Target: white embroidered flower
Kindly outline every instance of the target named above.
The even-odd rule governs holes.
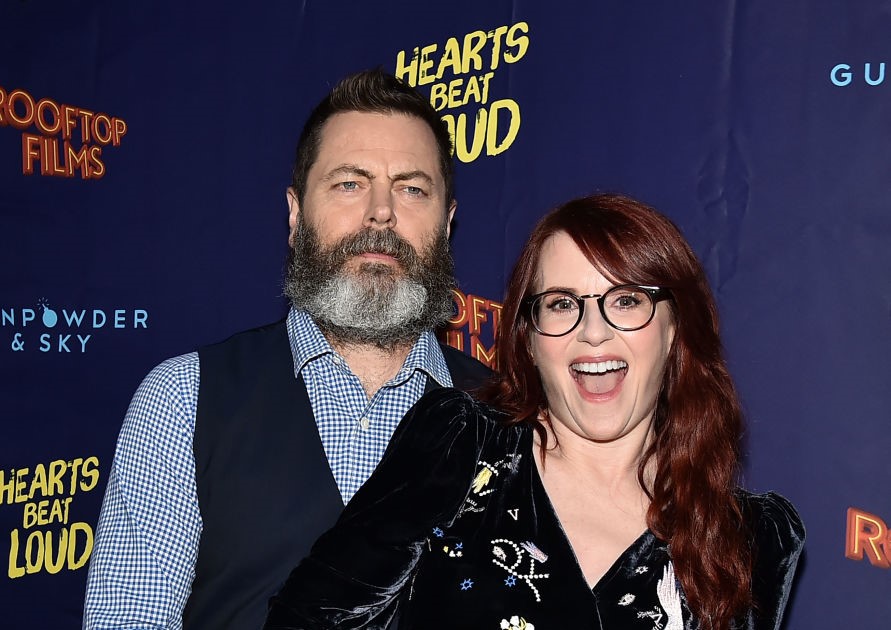
[[[635,599],[635,595],[627,593],[621,597],[618,602],[618,605],[622,606],[626,606],[632,603]]]
[[[509,620],[505,619],[501,619],[500,626],[501,630],[535,630],[534,624],[527,622],[524,618],[514,615]]]

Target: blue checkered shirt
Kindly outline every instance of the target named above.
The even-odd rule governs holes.
[[[198,353],[191,353],[165,361],[150,372],[133,397],[121,430],[100,516],[89,569],[83,627],[93,630],[124,627],[142,629],[182,629],[182,613],[191,590],[202,527],[196,488],[193,442],[200,376]],[[422,333],[397,374],[369,399],[360,382],[306,314],[293,309],[288,313],[287,326],[296,379],[302,375],[329,464],[345,504],[374,470],[401,418],[423,393],[429,376],[444,387],[453,385],[441,351],[433,333]]]

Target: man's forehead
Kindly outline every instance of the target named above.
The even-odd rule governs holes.
[[[323,130],[330,127],[349,123],[374,125],[383,123],[400,124],[417,124],[427,126],[425,121],[421,118],[412,114],[392,111],[369,111],[350,110],[346,111],[340,111],[331,115],[325,122],[323,126]]]
[[[438,148],[435,136],[425,121],[417,117],[400,113],[352,112],[339,112],[329,118],[321,129],[318,154],[318,158],[338,158],[334,155],[346,152],[386,152],[396,156],[401,155],[415,160],[429,161],[431,166],[438,166]]]

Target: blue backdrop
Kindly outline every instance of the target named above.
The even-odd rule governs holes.
[[[203,0],[142,2],[5,0],[0,11],[0,415],[0,550],[9,567],[0,577],[0,604],[7,627],[78,628],[88,559],[119,424],[133,391],[148,370],[163,359],[282,316],[281,277],[288,233],[285,195],[296,138],[309,109],[346,73],[380,65],[418,86],[455,128],[459,206],[453,241],[462,295],[449,342],[488,362],[507,271],[535,220],[551,206],[596,190],[627,192],[663,210],[679,224],[705,263],[720,305],[727,354],[747,411],[746,484],[756,491],[775,489],[795,502],[808,528],[808,543],[786,628],[888,628],[891,500],[888,488],[891,327],[891,168],[886,145],[891,131],[890,4],[864,1],[655,3],[629,0],[527,2],[454,0],[435,9],[404,0],[380,3],[269,0],[244,6]]]

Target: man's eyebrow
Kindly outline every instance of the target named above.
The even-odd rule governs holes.
[[[433,179],[429,174],[422,170],[414,170],[393,175],[390,179],[394,182],[416,179],[421,179],[426,181],[429,186],[433,186],[435,183]]]
[[[375,178],[371,172],[355,164],[342,164],[327,173],[323,178],[323,181],[328,181],[334,179],[339,176],[348,175],[357,175],[365,178],[371,180]]]

